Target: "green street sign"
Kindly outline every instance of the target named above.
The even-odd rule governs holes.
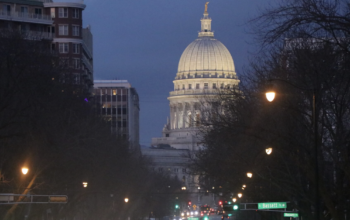
[[[298,213],[284,213],[284,217],[293,217],[294,218],[299,217]]]
[[[270,202],[268,203],[258,203],[258,209],[283,209],[287,208],[287,206],[286,202]]]

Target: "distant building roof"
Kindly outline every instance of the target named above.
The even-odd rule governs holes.
[[[130,88],[132,87],[130,83],[126,80],[94,80],[94,88],[104,88],[109,87],[107,88],[117,87]]]

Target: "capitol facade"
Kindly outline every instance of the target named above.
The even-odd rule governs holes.
[[[152,146],[169,145],[173,148],[178,149],[186,149],[192,151],[198,150],[201,146],[198,132],[198,128],[203,117],[207,117],[202,110],[202,103],[205,98],[217,94],[219,89],[228,88],[238,85],[239,81],[236,74],[233,60],[229,51],[221,42],[214,38],[214,33],[211,29],[211,17],[210,19],[206,10],[201,21],[201,30],[198,34],[198,38],[187,46],[180,59],[176,76],[174,82],[174,91],[171,91],[168,99],[170,102],[170,119],[164,127],[162,133],[162,137],[158,138],[152,138]]]
[[[193,175],[187,167],[191,162],[190,158],[196,151],[202,147],[199,129],[201,120],[207,117],[203,107],[203,101],[209,96],[213,97],[218,93],[220,89],[229,88],[238,86],[239,81],[236,74],[233,60],[229,51],[221,42],[214,38],[214,34],[211,29],[211,19],[208,15],[207,8],[207,3],[205,9],[204,15],[201,20],[201,30],[198,34],[198,38],[188,45],[184,51],[180,59],[176,76],[174,80],[174,90],[170,92],[168,99],[170,103],[170,116],[162,131],[162,137],[152,138],[152,148],[141,148],[143,155],[152,159],[152,168],[154,171],[166,173],[176,178],[182,182],[183,186],[193,193],[191,197],[192,203],[198,207],[205,204],[212,205],[216,204],[215,197],[213,194],[207,195],[202,194],[200,188],[200,183],[197,175]]]

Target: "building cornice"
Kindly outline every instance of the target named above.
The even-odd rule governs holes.
[[[50,7],[48,8],[57,7],[67,7],[78,8],[85,9],[86,5],[82,3],[78,3],[62,2],[50,2],[48,3],[44,3],[44,7]]]
[[[66,38],[54,38],[53,41],[54,43],[58,42],[56,43],[79,43],[83,44],[83,40],[82,39]]]

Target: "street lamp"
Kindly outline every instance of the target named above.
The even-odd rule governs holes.
[[[318,116],[318,111],[316,111],[317,103],[318,99],[316,90],[314,87],[312,90],[313,91],[312,112],[312,119],[314,134],[314,159],[315,187],[315,218],[316,220],[320,219],[320,207],[319,200],[320,202],[319,195],[319,182],[318,161],[318,128],[317,124]],[[269,102],[273,102],[276,93],[273,91],[272,84],[269,89],[266,93],[266,97]],[[289,84],[295,88],[302,90],[308,90],[310,91],[312,89],[309,89],[301,88],[284,80],[278,79],[273,79],[269,81],[273,81],[274,80]]]
[[[247,172],[247,176],[248,178],[252,178],[253,174],[251,172]]]
[[[21,169],[22,173],[22,174],[26,175],[28,173],[29,169],[26,167],[24,167]]]
[[[266,148],[265,151],[267,155],[270,155],[272,152],[272,148],[270,147],[268,148]]]
[[[84,182],[82,183],[84,188],[86,188],[88,186],[88,182]]]
[[[242,193],[238,193],[237,195],[240,199],[243,195]]]
[[[237,200],[238,199],[234,198],[231,200],[235,203]]]
[[[275,92],[271,90],[270,90],[266,92],[266,97],[269,102],[272,102],[274,100],[275,96]]]
[[[185,190],[186,190],[186,187],[184,186],[180,189]]]
[[[127,198],[124,199],[125,203],[128,203],[129,199],[130,198],[125,197]]]

